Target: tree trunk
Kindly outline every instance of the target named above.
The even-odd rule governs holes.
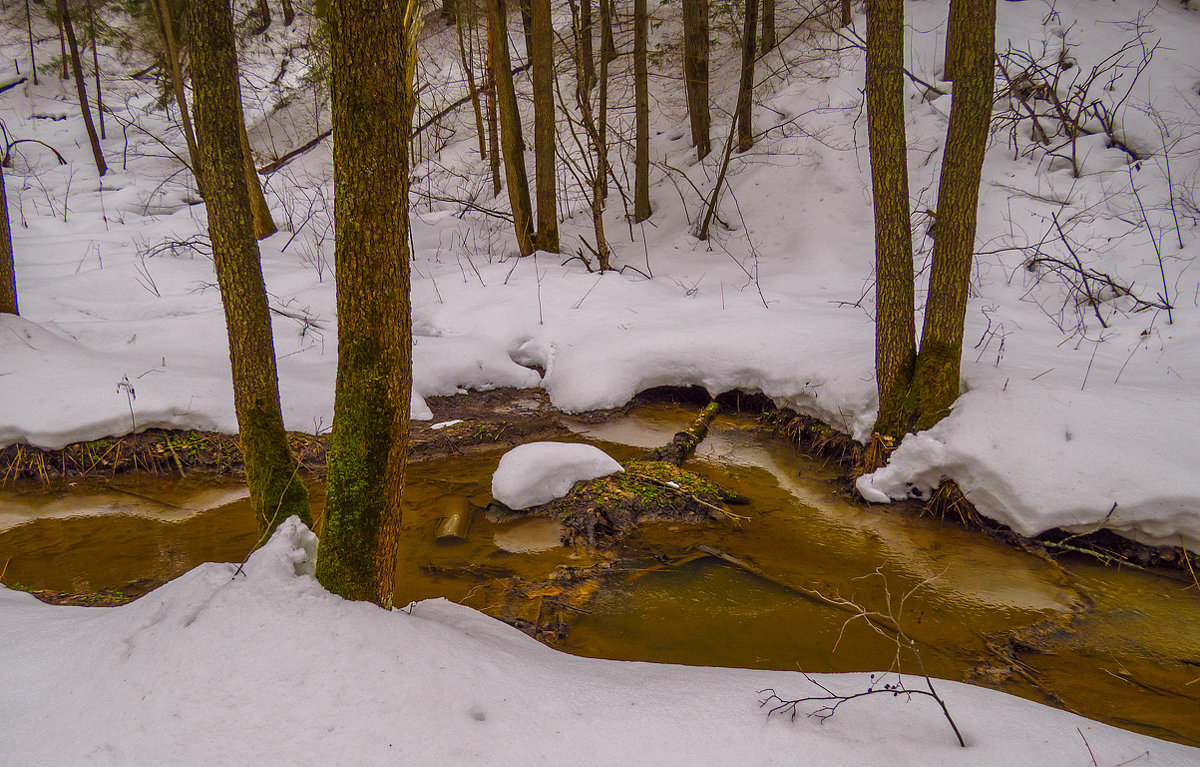
[[[585,92],[589,92],[594,85],[596,79],[593,34],[592,0],[579,0],[579,22],[576,32],[579,38],[578,46],[580,59],[580,64],[578,68],[581,73],[578,84]]]
[[[944,56],[943,81],[952,82],[955,78],[956,72],[961,63],[959,58],[961,51],[961,37],[965,31],[961,28],[966,24],[973,24],[973,19],[963,17],[969,10],[968,5],[963,3],[956,3],[952,1],[950,4],[947,22],[947,29],[944,47]]]
[[[527,57],[530,55],[534,44],[532,38],[533,34],[532,27],[533,23],[532,18],[532,0],[518,0],[520,14],[524,39],[526,43],[526,53]]]
[[[634,0],[634,48],[633,59],[635,102],[635,172],[634,195],[634,223],[649,219],[651,213],[649,194],[649,108],[647,50],[648,23],[647,0]]]
[[[617,52],[614,35],[613,24],[612,0],[599,0],[599,8],[601,19],[601,56],[611,63],[617,58]]]
[[[329,14],[332,63],[332,111],[334,135],[335,257],[339,347],[334,420],[328,459],[328,498],[316,569],[317,579],[328,589],[349,599],[370,600],[388,609],[392,604],[406,462],[412,378],[408,216],[408,143],[415,98],[412,87],[419,8],[416,0],[397,5],[366,0],[332,0]]]
[[[257,18],[257,22],[249,30],[250,35],[255,36],[262,34],[270,27],[271,17],[268,0],[257,0],[256,9],[252,12]]]
[[[692,141],[699,159],[703,159],[711,150],[709,100],[709,39],[708,0],[683,0],[684,47],[683,62],[686,96],[690,120]]]
[[[454,22],[459,45],[460,61],[468,86],[468,93],[473,109],[477,133],[479,152],[482,159],[487,157],[485,129],[478,89],[474,74],[474,59],[473,44],[468,48],[463,28],[464,24],[460,14],[456,12],[454,16]]]
[[[841,14],[840,23],[840,27],[847,27],[851,26],[853,20],[852,9],[852,0],[840,0],[840,10]]]
[[[736,117],[738,124],[738,152],[745,152],[752,148],[754,144],[752,121],[754,74],[757,47],[756,40],[758,0],[745,0],[741,72],[741,80],[737,98]]]
[[[35,86],[39,84],[35,54],[34,39],[32,32],[32,25],[30,5],[30,0],[25,0],[25,8],[30,56],[32,79]]]
[[[182,72],[179,62],[179,53],[175,41],[174,31],[170,0],[151,0],[158,19],[164,47],[164,53],[170,73],[172,90],[180,113],[180,122],[183,129],[193,173],[203,195],[203,187],[198,161],[198,150],[185,96]]]
[[[272,218],[261,184],[254,161],[246,127],[239,83],[238,104],[239,136],[245,163],[244,175],[250,201],[255,239],[261,240],[275,233],[277,228]]]
[[[79,54],[77,41],[67,7],[66,0],[57,0],[57,7],[63,29],[66,35],[70,53],[70,63],[75,76],[78,96],[84,121],[86,127],[99,176],[104,177],[107,167],[103,157],[88,101]]]
[[[195,112],[200,141],[198,158],[205,180],[209,231],[228,332],[235,406],[251,501],[260,530],[265,534],[292,515],[311,525],[306,488],[297,475],[298,465],[288,446],[279,400],[276,364],[268,303],[256,243],[253,237],[251,211],[244,176],[245,161],[239,136],[241,118],[230,0],[190,0],[191,57],[195,80]]]
[[[531,204],[524,155],[524,144],[521,133],[521,123],[513,83],[511,62],[507,45],[506,16],[503,0],[487,0],[489,42],[493,54],[492,69],[498,104],[502,155],[518,246],[521,255],[530,255],[534,250]]]
[[[496,84],[494,75],[493,54],[489,42],[487,58],[488,68],[488,87],[486,93],[486,105],[488,124],[488,137],[489,145],[488,154],[493,190],[493,197],[497,197],[502,189],[501,164],[501,154],[499,148],[498,113],[496,93]]]
[[[283,26],[289,26],[293,23],[295,15],[293,6],[291,0],[281,0],[282,11],[283,15]]]
[[[955,82],[937,201],[936,232],[922,338],[914,378],[919,410],[916,428],[927,429],[947,415],[960,390],[960,366],[964,322],[975,239],[978,194],[993,102],[995,0],[952,0],[960,9],[962,23],[952,28],[957,33],[952,41],[955,66]]]
[[[532,66],[534,121],[534,142],[537,212],[537,247],[541,250],[557,253],[560,249],[557,212],[556,183],[556,115],[554,99],[554,82],[553,33],[550,0],[531,0],[532,21],[530,59]]]
[[[908,395],[916,355],[915,336],[912,246],[910,222],[904,105],[903,42],[903,0],[867,0],[866,94],[874,208],[876,254],[876,322],[875,355],[879,414],[875,427],[876,434],[896,438],[902,437],[908,427],[913,406]]]
[[[760,39],[761,53],[765,55],[776,46],[775,0],[762,0],[761,41]]]
[[[68,56],[64,31],[63,17],[60,12],[57,22],[61,56],[60,60],[61,64],[61,70],[60,77],[63,81],[69,79],[68,60]]]
[[[101,139],[106,139],[106,134],[104,116],[100,75],[100,67],[98,59],[97,40],[97,30],[93,0],[87,0],[87,8],[89,15],[89,22],[91,30],[91,39],[93,55],[94,73],[95,84],[97,92],[97,115],[99,123]]]
[[[19,314],[16,285],[15,270],[5,187],[2,168],[0,168],[0,314]]]

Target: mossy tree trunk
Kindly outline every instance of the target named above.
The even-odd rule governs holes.
[[[634,194],[634,223],[640,222],[649,218],[651,214],[649,191],[649,107],[647,46],[648,30],[648,19],[647,0],[634,0],[634,27],[633,60],[635,103],[635,171]]]
[[[877,387],[880,411],[875,428],[877,434],[897,438],[902,437],[912,416],[907,394],[916,357],[912,244],[910,226],[906,137],[903,101],[903,0],[867,0],[866,94],[874,208],[876,254],[876,328],[875,351]]]
[[[486,0],[489,44],[492,55],[491,65],[498,106],[502,158],[513,216],[516,239],[521,255],[530,255],[534,250],[532,212],[524,154],[524,144],[519,113],[512,76],[512,69],[507,40],[506,8],[503,0]]]
[[[192,65],[195,76],[195,114],[198,131],[198,158],[205,187],[210,236],[229,338],[235,406],[251,500],[260,529],[266,533],[294,514],[311,525],[306,489],[298,476],[298,465],[289,449],[280,409],[276,364],[267,297],[261,271],[244,174],[245,162],[239,137],[241,118],[230,0],[190,0]]]
[[[329,18],[331,39],[338,337],[338,364],[334,419],[328,459],[328,498],[316,568],[317,579],[334,593],[391,607],[407,453],[411,387],[411,311],[409,290],[408,203],[408,146],[414,102],[412,83],[419,12],[417,0],[331,0]]]
[[[103,177],[108,169],[103,156],[88,100],[77,41],[66,0],[57,0],[57,8],[61,24],[66,36],[70,54],[70,63],[76,82],[77,92],[83,118],[99,176]]]
[[[968,291],[975,240],[978,195],[992,109],[994,92],[995,0],[952,0],[951,18],[959,6],[959,24],[951,26],[955,82],[937,201],[935,242],[922,337],[914,376],[919,412],[915,427],[927,429],[943,418],[959,395],[961,351]]]
[[[696,149],[698,158],[702,159],[711,152],[709,97],[709,0],[682,0],[684,35],[683,65],[686,97],[690,122],[692,142]]]
[[[0,314],[19,314],[12,243],[5,187],[2,168],[0,168]]]
[[[554,253],[560,251],[557,209],[556,182],[556,123],[553,42],[554,42],[550,0],[531,0],[531,29],[529,54],[532,67],[534,119],[534,143],[537,210],[537,248]]]

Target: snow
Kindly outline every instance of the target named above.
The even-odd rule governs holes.
[[[290,523],[234,577],[231,565],[206,565],[123,608],[48,607],[0,588],[0,762],[14,765],[212,763],[606,764],[747,763],[979,765],[1123,763],[1198,764],[1200,754],[976,687],[939,682],[971,747],[959,750],[929,702],[871,698],[847,704],[828,723],[767,719],[757,703],[760,688],[800,695],[811,688],[798,674],[617,663],[566,657],[468,609],[437,601],[390,613],[333,598],[310,578],[313,538]],[[564,186],[563,253],[518,260],[512,233],[465,130],[413,170],[413,417],[432,420],[426,397],[497,387],[542,387],[557,407],[572,411],[621,406],[642,389],[666,384],[761,393],[862,440],[870,434],[876,409],[873,340],[873,234],[860,53],[816,51],[798,35],[764,61],[754,117],[760,143],[733,159],[711,242],[698,242],[690,231],[719,159],[694,160],[677,78],[653,78],[652,219],[630,227],[612,194],[605,223],[619,273],[596,274],[571,255],[589,252],[590,216],[574,187]],[[1082,74],[1134,41],[1110,88],[1096,87],[1138,163],[1097,135],[1078,141],[1074,176],[1068,151],[1029,150],[1028,130],[996,134],[986,157],[963,362],[963,396],[935,429],[905,438],[887,466],[858,482],[873,502],[929,493],[944,477],[954,479],[981,512],[1025,534],[1106,527],[1142,541],[1200,549],[1200,230],[1196,206],[1200,169],[1195,40],[1200,39],[1200,13],[1171,1],[999,3],[998,43],[1053,58],[1065,45]],[[195,241],[207,225],[193,183],[161,143],[182,155],[184,139],[155,106],[154,86],[124,76],[144,65],[101,47],[107,109],[129,124],[102,143],[112,169],[97,179],[70,82],[18,83],[0,97],[0,116],[10,137],[43,140],[65,155],[63,166],[39,143],[19,144],[5,170],[22,317],[0,316],[0,442],[51,447],[156,427],[236,431],[224,322],[210,256]],[[331,426],[338,346],[333,275],[331,152],[327,141],[265,179],[279,233],[259,243],[273,315],[283,412],[288,428],[322,434]],[[328,127],[328,113],[302,84],[304,62],[280,72],[277,53],[302,38],[305,17],[245,50],[245,96],[254,146],[263,157],[280,156]],[[910,82],[906,104],[919,304],[923,305],[930,241],[926,235],[951,99],[926,97]],[[908,68],[927,83],[939,81],[946,3],[907,2]],[[1025,266],[1034,252],[1069,260],[1073,250],[1088,268],[1113,275],[1145,303],[1169,297],[1172,314],[1105,291],[1093,307],[1050,269]],[[576,474],[563,468],[564,445],[499,477],[498,499],[517,507]],[[736,50],[714,49],[714,145],[723,139],[736,81]],[[420,53],[430,82],[458,83],[456,55],[441,32]],[[29,55],[22,35],[0,37],[0,82],[11,83]],[[671,3],[657,8],[656,41],[669,43],[678,23]],[[1124,100],[1141,55],[1138,32],[1162,45]],[[58,55],[53,26],[39,32],[39,61]],[[848,691],[866,686],[863,674],[819,678]],[[469,198],[498,216],[466,210],[446,198]]]
[[[849,702],[824,724],[802,714],[795,720],[768,716],[758,704],[766,687],[794,696],[820,693],[801,673],[689,667],[578,658],[554,651],[500,622],[444,600],[423,601],[403,610],[384,611],[368,604],[347,602],[324,591],[312,576],[315,537],[293,517],[238,571],[234,564],[205,564],[135,602],[119,608],[54,607],[0,586],[0,688],[0,750],[6,767],[57,765],[161,765],[165,757],[174,765],[252,764],[593,765],[749,764],[896,765],[940,765],[1090,764],[1089,748],[1099,764],[1196,765],[1200,751],[1124,731],[1005,694],[945,681],[935,683],[969,746],[961,749],[933,700],[877,696]],[[860,691],[870,682],[864,673],[812,678],[841,692]]]
[[[492,480],[492,495],[498,502],[512,509],[519,510],[541,505],[565,496],[577,482],[598,478],[625,471],[618,462],[599,448],[584,444],[549,442],[534,442],[520,445],[506,452],[501,458]]]

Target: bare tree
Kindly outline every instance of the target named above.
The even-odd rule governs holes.
[[[0,166],[0,314],[19,314],[12,244],[5,185],[3,175],[3,168]]]
[[[70,62],[76,80],[77,92],[84,121],[98,173],[102,177],[106,174],[107,168],[91,114],[79,54],[78,45],[71,20],[66,0],[56,0],[59,19],[66,36],[70,52]]]
[[[649,102],[647,49],[648,23],[647,0],[634,0],[634,37],[633,60],[635,100],[635,149],[634,222],[642,222],[651,216],[649,193]]]
[[[503,0],[486,0],[489,44],[492,56],[492,75],[498,104],[501,150],[518,247],[521,255],[530,255],[534,250],[531,202],[530,201],[520,117],[513,82],[512,69],[507,40],[506,11]]]
[[[697,151],[698,158],[702,159],[711,152],[709,98],[709,0],[683,0],[684,49],[683,64],[687,106],[690,120],[692,141]]]

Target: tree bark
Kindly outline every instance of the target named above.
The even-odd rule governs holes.
[[[253,13],[257,16],[257,23],[248,31],[253,37],[262,34],[269,28],[271,21],[271,17],[268,0],[257,0],[256,8]]]
[[[851,25],[853,20],[852,9],[852,0],[840,0],[840,27],[847,27]]]
[[[512,209],[516,239],[521,255],[530,255],[534,250],[531,204],[524,155],[524,144],[521,132],[521,124],[512,77],[512,70],[507,41],[506,22],[506,11],[503,0],[487,0],[488,33],[492,54],[492,71],[497,97],[500,127],[501,149],[510,202]]]
[[[406,462],[412,377],[408,217],[408,139],[415,102],[412,85],[419,11],[417,0],[396,3],[373,0],[332,0],[329,14],[332,63],[332,113],[334,130],[335,256],[339,348],[334,421],[328,463],[328,498],[316,569],[317,579],[328,589],[347,598],[372,601],[386,608],[392,604]]]
[[[554,80],[553,33],[550,0],[531,0],[531,13],[532,17],[530,57],[533,83],[535,173],[537,206],[537,247],[543,251],[560,252],[557,210],[556,181],[556,113],[554,99]]]
[[[281,0],[282,11],[283,15],[283,26],[289,26],[293,23],[295,15],[292,0]]]
[[[19,314],[16,285],[15,271],[6,193],[2,168],[0,168],[0,314]]]
[[[754,79],[754,72],[757,48],[756,43],[758,0],[745,0],[741,72],[741,78],[736,107],[736,117],[738,124],[738,152],[745,152],[752,148],[754,144],[752,121]]]
[[[488,71],[488,87],[486,91],[486,106],[488,125],[488,154],[493,190],[493,197],[497,197],[502,189],[501,160],[499,145],[498,114],[496,91],[496,84],[494,75],[493,54],[489,40],[487,57]]]
[[[298,466],[289,449],[280,409],[276,363],[267,297],[263,280],[244,175],[245,161],[239,135],[241,116],[230,0],[190,0],[191,57],[195,80],[195,113],[200,142],[198,157],[206,183],[208,225],[229,338],[234,400],[251,500],[260,531],[266,534],[293,514],[311,525],[306,489],[297,474]]]
[[[973,19],[963,17],[969,11],[967,4],[952,2],[950,4],[947,22],[947,31],[944,46],[944,56],[943,81],[951,82],[955,79],[956,71],[961,63],[959,59],[961,48],[961,38],[964,32],[962,28],[965,24],[972,24]]]
[[[921,345],[914,376],[919,411],[915,427],[926,430],[947,415],[960,390],[960,370],[963,330],[976,231],[978,195],[994,95],[995,0],[952,0],[959,7],[961,23],[954,27],[953,50],[955,82],[938,194],[934,248]]]
[[[698,158],[703,159],[711,150],[709,100],[709,21],[708,0],[683,0],[684,47],[683,62],[686,96],[690,121],[692,142],[696,148]]]
[[[107,169],[91,114],[79,54],[77,41],[71,21],[66,0],[57,0],[57,7],[63,29],[66,35],[70,53],[70,61],[76,82],[78,98],[80,102],[81,110],[99,176],[103,177]]]
[[[876,244],[876,321],[875,356],[879,413],[874,432],[898,439],[907,431],[913,407],[908,394],[916,356],[912,248],[910,222],[904,105],[903,40],[903,0],[867,0],[866,88]]]
[[[633,59],[635,102],[635,172],[634,195],[634,223],[640,222],[649,218],[651,214],[649,191],[649,107],[647,49],[648,23],[647,0],[634,0],[634,44]]]

